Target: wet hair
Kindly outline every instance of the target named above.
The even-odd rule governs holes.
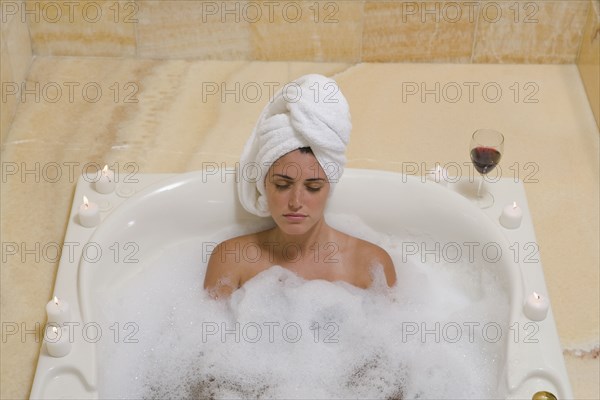
[[[311,154],[315,155],[314,154],[312,150],[311,147],[301,147],[297,149],[300,150],[301,153],[306,154]]]

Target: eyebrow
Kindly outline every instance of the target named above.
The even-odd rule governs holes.
[[[273,175],[287,180],[294,181],[294,178],[291,177],[286,175],[274,173]],[[309,178],[304,181],[326,181],[322,178]]]

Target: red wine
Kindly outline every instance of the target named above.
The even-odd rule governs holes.
[[[493,148],[485,147],[477,147],[472,149],[470,154],[471,158],[476,170],[481,174],[485,174],[493,170],[500,160],[502,154],[497,150]]]

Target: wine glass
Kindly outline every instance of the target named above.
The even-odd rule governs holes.
[[[499,162],[503,151],[504,141],[504,136],[500,132],[490,129],[478,129],[473,134],[470,143],[470,156],[475,168],[481,175],[481,179],[478,186],[476,201],[480,208],[486,208],[491,207],[494,203],[494,199],[491,193],[487,191],[482,192],[482,186],[485,175],[494,169]]]

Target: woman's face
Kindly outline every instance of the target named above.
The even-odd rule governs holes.
[[[325,173],[313,154],[295,150],[279,158],[270,168],[266,177],[265,185],[269,210],[277,226],[285,233],[291,235],[297,235],[304,234],[322,218],[329,192],[330,186]]]

